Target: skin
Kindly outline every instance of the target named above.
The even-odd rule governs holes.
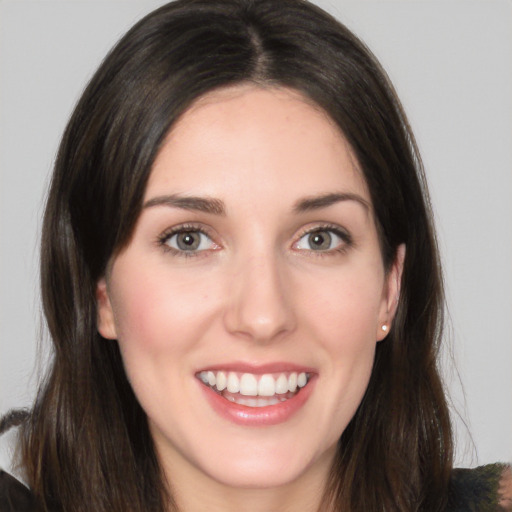
[[[381,325],[390,325],[395,311],[404,250],[399,248],[397,260],[387,273],[384,269],[368,190],[350,148],[342,134],[324,113],[294,91],[241,86],[211,93],[197,101],[173,127],[156,160],[145,193],[145,204],[129,245],[111,262],[107,275],[98,282],[98,329],[105,338],[118,340],[128,377],[137,397],[146,412],[158,454],[180,510],[258,511],[317,510],[339,437],[355,413],[369,381],[376,344],[387,336]],[[195,373],[207,367],[237,361],[258,365],[278,361],[315,368],[316,384],[306,404],[287,421],[273,426],[248,427],[237,425],[218,415],[208,404]],[[222,200],[225,214],[192,210],[154,202],[155,198],[176,194]],[[185,224],[189,230],[204,229],[199,251],[179,251],[168,230]],[[351,198],[305,211],[296,211],[297,201],[332,193],[354,194]],[[343,237],[334,236],[328,250],[313,249],[306,231],[321,228],[325,239],[327,226],[341,230]]]

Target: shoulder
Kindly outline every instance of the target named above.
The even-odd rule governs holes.
[[[455,469],[452,474],[447,512],[505,512],[512,511],[512,477],[511,466],[504,464],[490,464],[472,469]]]
[[[34,499],[32,494],[29,489],[16,479],[0,469],[0,512],[32,512],[35,510]]]

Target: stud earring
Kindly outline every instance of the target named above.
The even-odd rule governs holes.
[[[389,327],[385,324],[384,323],[381,327],[382,331],[387,332],[388,328]]]

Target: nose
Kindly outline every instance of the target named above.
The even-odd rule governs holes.
[[[226,329],[232,334],[262,343],[270,342],[294,330],[296,323],[293,305],[291,301],[291,290],[286,277],[286,273],[280,264],[277,257],[267,256],[258,256],[253,254],[250,258],[240,261],[233,270],[227,306],[224,318]]]

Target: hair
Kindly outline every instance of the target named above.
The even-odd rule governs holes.
[[[53,360],[30,413],[20,432],[21,462],[41,510],[105,511],[162,511],[174,507],[150,434],[146,417],[127,380],[117,343],[103,339],[97,331],[96,283],[105,273],[108,262],[130,241],[152,166],[169,130],[193,102],[210,91],[240,84],[294,89],[323,109],[338,126],[355,154],[372,199],[385,268],[390,269],[400,243],[407,246],[397,313],[386,341],[377,344],[373,371],[363,401],[339,441],[335,460],[325,491],[322,510],[367,511],[436,511],[444,508],[452,464],[452,440],[448,409],[437,366],[443,319],[442,278],[429,200],[420,156],[403,110],[388,77],[367,47],[343,25],[314,5],[302,0],[179,0],[159,8],[137,23],[114,47],[90,81],[70,118],[57,156],[44,217],[41,252],[41,280],[43,309],[54,347]]]

